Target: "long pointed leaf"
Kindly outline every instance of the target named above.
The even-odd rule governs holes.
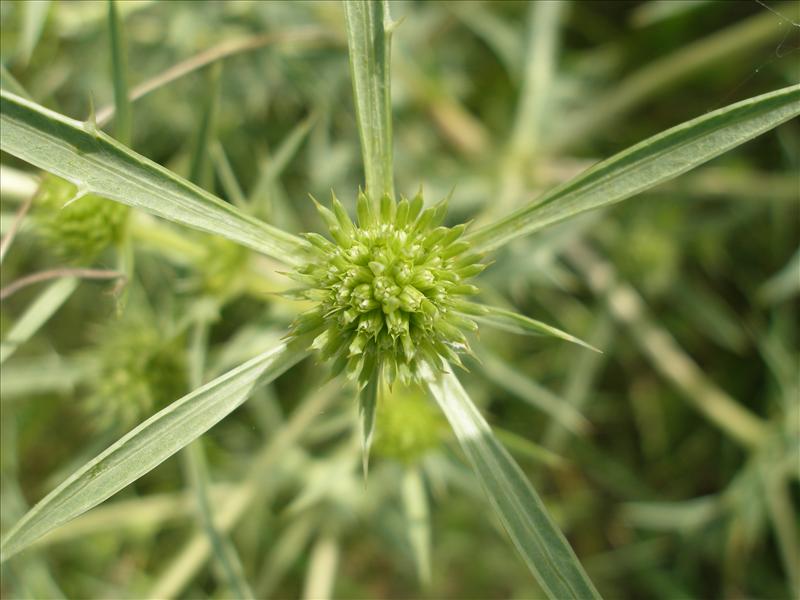
[[[150,160],[134,152],[97,129],[93,123],[81,123],[3,90],[0,95],[0,149],[75,184],[81,192],[92,193],[141,209],[171,221],[223,236],[288,264],[296,264],[301,261],[306,244],[302,239],[255,219]]]
[[[477,230],[466,237],[477,251],[488,251],[499,247],[517,238],[582,212],[621,201],[669,179],[673,178],[755,137],[800,114],[800,85],[794,85],[734,104],[674,127],[642,142],[593,167],[577,177],[501,220]]]
[[[429,365],[424,365],[423,374],[428,388],[445,414],[474,471],[485,490],[493,507],[520,554],[549,598],[556,600],[598,598],[600,597],[565,538],[549,517],[541,500],[519,467],[493,435],[489,426],[472,402],[454,374],[438,372]]]
[[[2,543],[0,560],[4,560],[24,549],[41,536],[97,505],[151,470],[202,434],[234,410],[246,400],[256,385],[273,380],[304,357],[305,353],[282,343],[183,397],[148,419],[78,470],[35,506],[18,522]]]
[[[344,8],[351,72],[366,181],[366,191],[372,202],[377,202],[385,194],[393,195],[391,98],[390,85],[391,20],[387,0],[377,1],[344,0]]]

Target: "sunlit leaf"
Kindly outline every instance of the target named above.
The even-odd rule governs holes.
[[[450,372],[441,372],[426,364],[423,368],[427,386],[446,416],[466,456],[489,498],[490,502],[521,556],[549,598],[553,600],[600,598],[598,593],[589,579],[566,539],[550,518],[541,500],[519,467],[493,435],[489,426],[476,408],[456,377]]]
[[[391,28],[392,24],[387,1],[365,2],[354,0],[343,1],[356,112],[362,148],[367,193],[374,203],[385,194],[393,195],[391,95],[390,80]]]
[[[93,193],[146,211],[171,221],[223,236],[288,264],[296,264],[301,261],[307,244],[298,237],[259,221],[150,160],[134,152],[97,129],[91,122],[79,122],[2,90],[0,94],[0,149],[71,182],[83,193]]]

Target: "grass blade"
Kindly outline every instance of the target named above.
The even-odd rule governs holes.
[[[92,122],[81,123],[2,90],[0,94],[0,149],[71,182],[83,193],[93,193],[143,210],[163,218],[204,231],[220,235],[288,264],[298,264],[308,243],[295,236],[250,217],[229,204],[124,146],[97,129]]]
[[[199,438],[184,449],[186,466],[190,476],[192,486],[195,491],[195,498],[202,526],[206,533],[211,547],[224,575],[224,579],[236,598],[247,599],[252,599],[254,596],[244,575],[242,565],[235,548],[229,538],[218,530],[214,522],[213,510],[209,490],[209,475],[203,447]]]
[[[112,63],[112,75],[114,87],[114,100],[117,116],[115,126],[116,139],[128,146],[131,140],[131,107],[128,95],[127,72],[127,55],[122,22],[117,9],[116,0],[108,0],[108,9],[109,29]]]
[[[800,85],[794,85],[731,105],[677,126],[648,139],[598,164],[577,177],[510,215],[465,237],[477,251],[488,251],[499,247],[515,239],[582,212],[621,201],[681,174],[755,137],[800,114]]]
[[[45,26],[51,5],[50,0],[41,0],[34,2],[27,2],[23,4],[23,11],[24,13],[21,40],[20,38],[19,56],[20,60],[23,65],[27,65],[38,43]]]
[[[584,571],[568,542],[549,517],[541,500],[519,467],[493,435],[489,427],[453,373],[438,373],[429,365],[425,365],[423,371],[427,386],[445,414],[463,450],[489,498],[490,502],[522,557],[549,598],[556,600],[572,598],[600,598],[598,593]]]
[[[211,68],[208,75],[207,92],[204,102],[203,110],[191,159],[189,180],[205,189],[212,190],[213,176],[210,159],[210,147],[213,141],[217,109],[219,103],[221,74],[221,63],[216,63]]]
[[[350,63],[357,119],[361,142],[366,184],[366,192],[373,202],[377,203],[384,194],[394,195],[392,160],[392,134],[390,76],[391,30],[393,26],[386,0],[378,2],[367,2],[352,0],[344,0],[344,7]]]
[[[322,534],[312,548],[302,596],[303,600],[327,600],[333,597],[333,592],[339,558],[339,543],[335,536],[328,534]]]
[[[0,560],[4,560],[24,549],[41,536],[97,505],[151,470],[205,432],[244,402],[257,384],[270,382],[303,358],[306,354],[282,343],[174,402],[135,428],[95,458],[84,465],[29,511],[13,528],[2,543]]]
[[[54,282],[29,306],[25,312],[17,321],[0,344],[0,364],[12,356],[19,346],[31,338],[69,298],[78,286],[79,279],[75,277],[65,277]]]

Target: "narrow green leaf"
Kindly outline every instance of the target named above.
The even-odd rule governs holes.
[[[760,301],[765,304],[775,304],[789,299],[800,294],[800,247],[793,256],[781,270],[764,283],[758,291],[758,296]]]
[[[479,305],[486,309],[484,314],[475,314],[467,315],[473,320],[508,332],[526,335],[542,335],[554,337],[574,343],[588,349],[601,353],[598,349],[584,341],[555,327],[508,310],[498,307],[486,305]]]
[[[364,388],[359,392],[358,403],[358,407],[361,439],[362,445],[362,460],[363,474],[366,481],[369,463],[369,455],[374,433],[376,409],[378,404],[378,400],[379,390],[382,386],[379,376],[372,376],[369,380]]]
[[[23,3],[23,24],[19,50],[20,60],[24,65],[27,65],[40,38],[44,28],[49,12],[51,4],[50,0],[40,0],[36,1]]]
[[[555,600],[598,598],[600,597],[565,538],[549,517],[541,500],[519,467],[493,435],[489,426],[476,408],[456,377],[450,372],[442,373],[425,363],[423,373],[428,388],[445,414],[466,456],[489,498],[491,504],[520,554],[548,597]]]
[[[210,160],[210,147],[213,139],[217,108],[219,103],[221,72],[221,63],[215,63],[208,72],[207,93],[204,100],[203,110],[191,159],[189,180],[205,189],[211,189],[211,184],[213,177]]]
[[[510,147],[512,152],[520,156],[530,157],[539,146],[553,88],[552,82],[555,66],[561,15],[567,3],[561,2],[531,2],[528,7],[527,43],[524,76],[511,136]]]
[[[108,0],[108,15],[112,65],[112,76],[114,87],[114,100],[116,116],[115,129],[116,137],[122,144],[129,145],[131,140],[131,107],[128,94],[127,71],[127,52],[122,21],[117,9],[116,0]]]
[[[755,137],[800,114],[800,85],[794,85],[731,105],[672,128],[640,143],[591,168],[571,181],[551,191],[523,208],[466,236],[477,251],[488,251],[499,247],[515,239],[577,214],[624,200],[660,183],[675,177]]]
[[[317,540],[311,550],[302,596],[303,600],[327,600],[333,597],[333,591],[335,583],[339,556],[339,542],[333,534],[323,534]]]
[[[723,513],[724,505],[718,495],[711,495],[678,502],[635,502],[624,504],[622,508],[622,517],[638,528],[658,531],[680,531],[685,532],[696,530]]]
[[[431,526],[429,506],[429,502],[420,470],[416,468],[408,468],[405,472],[402,483],[402,496],[407,522],[407,530],[419,581],[424,585],[428,585],[431,580]]]
[[[29,340],[69,298],[78,286],[79,279],[74,277],[65,277],[57,280],[45,289],[27,309],[10,330],[5,338],[0,343],[0,364],[12,356],[19,346]]]
[[[209,429],[245,401],[256,385],[271,381],[302,359],[306,354],[282,343],[258,356],[174,402],[135,428],[95,458],[84,465],[29,511],[10,531],[0,548],[1,560],[5,560],[28,546],[44,534],[92,508],[147,473]]]
[[[240,559],[230,539],[216,527],[209,489],[209,478],[207,464],[201,438],[197,439],[183,450],[187,469],[195,495],[196,501],[201,523],[208,537],[210,545],[225,577],[226,582],[237,599],[252,599],[254,596],[245,577]]]
[[[242,208],[247,207],[247,201],[243,191],[222,145],[219,141],[215,140],[210,147],[210,152],[217,177],[231,202],[237,207]]]
[[[390,75],[391,31],[394,24],[391,19],[387,0],[377,1],[344,0],[344,8],[351,73],[366,181],[366,191],[373,203],[377,204],[384,194],[394,196],[392,157],[392,132]]]
[[[93,123],[76,121],[2,90],[0,96],[0,149],[73,183],[83,192],[92,193],[141,209],[171,221],[223,236],[288,264],[296,264],[302,261],[307,243],[295,236],[255,219],[150,160],[134,152],[97,129]]]

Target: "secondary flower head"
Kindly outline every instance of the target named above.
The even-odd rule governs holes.
[[[97,428],[128,428],[186,393],[189,381],[182,337],[166,338],[163,331],[138,319],[127,321],[113,323],[102,330],[102,340],[97,348],[100,359],[98,371],[92,381],[91,390],[84,402],[85,408],[94,418]]]
[[[34,217],[40,233],[59,254],[68,258],[80,260],[92,259],[108,247],[121,239],[129,211],[128,206],[91,194],[78,196],[76,186],[60,178],[47,174],[42,181],[36,200],[36,207]]]
[[[309,339],[311,347],[320,351],[324,359],[332,359],[334,374],[344,371],[363,386],[381,366],[389,384],[397,378],[406,383],[416,378],[422,360],[438,366],[445,360],[460,364],[459,353],[470,351],[464,332],[477,330],[476,323],[459,313],[470,312],[466,297],[477,293],[477,288],[465,282],[486,267],[478,262],[482,256],[470,252],[470,244],[460,239],[468,224],[451,227],[441,226],[447,211],[447,199],[424,211],[421,191],[411,200],[404,198],[397,202],[386,195],[381,199],[379,209],[373,207],[364,193],[359,194],[357,205],[357,224],[353,224],[342,205],[334,195],[331,210],[316,204],[328,227],[333,241],[314,233],[306,235],[313,248],[310,261],[295,270],[293,276],[308,287],[301,292],[302,297],[315,301],[317,306],[298,317],[293,324],[291,337]]]

